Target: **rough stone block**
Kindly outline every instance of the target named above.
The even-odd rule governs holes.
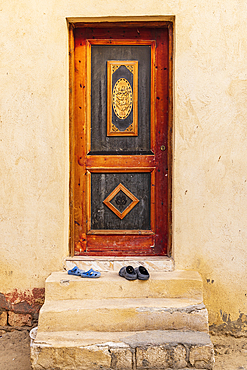
[[[107,348],[98,347],[93,345],[94,346],[70,348],[63,347],[51,349],[52,348],[43,348],[41,352],[38,347],[32,346],[31,349],[31,357],[32,365],[35,370],[53,369],[60,370],[77,370],[102,369],[106,370],[111,369],[111,356]]]
[[[8,318],[8,322],[10,326],[20,326],[18,327],[25,326],[32,326],[32,316],[29,314],[20,314],[9,311]]]
[[[159,370],[163,369],[167,369],[170,367],[169,360],[170,359],[169,352],[164,346],[149,346],[151,347],[137,348],[136,351],[136,361],[137,367],[136,365],[137,370],[157,369]]]
[[[186,353],[186,348],[182,345],[178,345],[172,350],[171,357],[172,361],[172,365],[174,369],[182,369],[186,367],[187,366]]]
[[[3,293],[0,293],[0,309],[6,310],[10,310],[11,308],[11,303],[9,303]]]
[[[132,370],[133,360],[133,354],[130,349],[122,348],[111,348],[110,351],[112,359],[111,364],[111,369],[116,370]]]
[[[32,365],[34,370],[104,370],[146,370],[181,369],[186,370],[191,369],[212,369],[213,361],[213,347],[208,334],[203,332],[185,332],[173,331],[115,332],[83,332],[79,331],[63,332],[44,332],[38,331],[36,337],[32,334],[31,351],[31,355]]]
[[[197,369],[213,369],[214,359],[214,352],[213,347],[212,345],[208,345],[206,346],[192,346],[190,350],[189,359],[190,362],[192,366],[193,366]]]
[[[0,314],[0,326],[6,326],[7,324],[7,313],[6,311],[2,311]]]
[[[146,348],[137,348],[136,354],[137,366],[137,370],[152,369],[165,369],[169,368],[176,369],[183,369],[187,366],[186,355],[186,349],[183,345],[179,345],[175,346],[171,345],[172,346],[154,346],[156,347],[151,346]]]

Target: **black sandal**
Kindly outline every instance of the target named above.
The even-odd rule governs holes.
[[[138,276],[137,277],[137,273],[132,266],[125,266],[120,269],[119,274],[120,276],[126,278],[128,280],[136,280]]]
[[[149,274],[146,268],[142,266],[138,266],[140,267],[135,268],[135,272],[137,273],[137,276],[139,280],[148,280],[150,275]]]

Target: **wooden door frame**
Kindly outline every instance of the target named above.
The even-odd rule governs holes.
[[[168,152],[167,156],[168,160],[168,225],[169,233],[167,255],[171,257],[172,249],[172,173],[173,151],[173,55],[174,49],[173,44],[174,20],[164,21],[150,19],[149,21],[141,19],[139,20],[127,21],[119,20],[105,21],[93,20],[83,22],[77,21],[68,21],[69,37],[69,121],[70,143],[70,164],[69,197],[70,217],[69,240],[69,253],[72,258],[75,254],[75,222],[80,227],[78,223],[75,219],[75,210],[79,209],[86,195],[79,191],[81,179],[77,169],[80,161],[81,157],[76,156],[76,148],[78,144],[77,139],[80,135],[80,128],[75,126],[75,109],[76,105],[75,90],[75,68],[74,45],[74,29],[87,27],[98,28],[108,28],[126,26],[132,27],[134,26],[160,28],[167,28],[169,36],[169,93],[168,116]],[[78,243],[83,246],[86,239],[86,235],[81,234]],[[82,89],[84,89],[86,95],[86,89],[83,85]],[[88,73],[85,69],[84,74]]]

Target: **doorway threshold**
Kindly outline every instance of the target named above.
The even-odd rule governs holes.
[[[155,271],[170,272],[174,271],[175,267],[173,258],[165,256],[145,257],[137,256],[139,257],[126,256],[122,257],[106,256],[105,257],[101,256],[77,256],[73,257],[66,257],[64,266],[66,270],[72,269],[75,265],[79,268],[83,270],[87,270],[91,268],[98,271],[119,271],[121,267],[130,265],[135,268],[141,265],[145,267],[149,271]]]

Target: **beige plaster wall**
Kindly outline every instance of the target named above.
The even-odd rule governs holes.
[[[0,146],[1,156],[1,170],[0,275],[0,292],[5,293],[14,289],[23,290],[44,286],[44,280],[51,271],[61,269],[64,257],[68,254],[68,186],[69,182],[68,87],[68,38],[66,18],[122,16],[175,16],[174,123],[174,168],[173,201],[174,223],[173,247],[177,269],[195,269],[202,273],[205,283],[205,301],[210,313],[210,323],[221,323],[221,312],[236,320],[241,312],[247,313],[245,284],[246,280],[247,242],[246,224],[247,220],[247,165],[246,160],[247,118],[247,4],[245,0],[223,2],[208,0],[125,1],[119,0],[98,1],[58,0],[41,1],[33,0],[11,0],[0,5],[1,29],[0,39],[1,47],[0,72],[1,122]]]

